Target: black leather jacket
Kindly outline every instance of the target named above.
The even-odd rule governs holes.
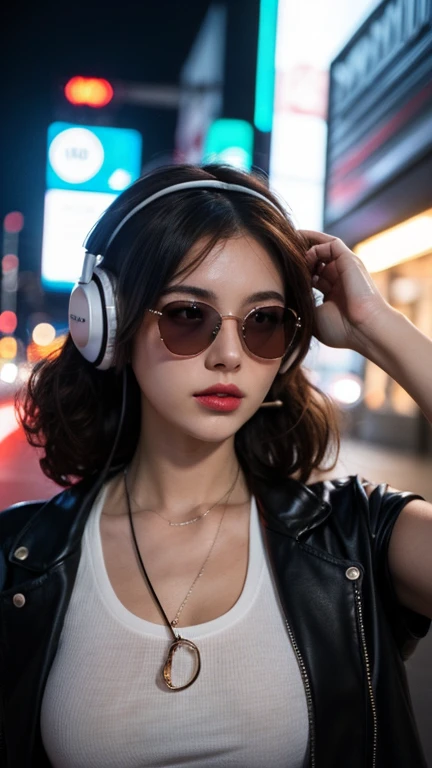
[[[287,627],[303,678],[309,713],[309,747],[304,768],[427,768],[413,716],[403,663],[429,629],[430,621],[401,607],[396,600],[387,565],[387,548],[393,524],[405,503],[419,495],[390,491],[385,484],[377,486],[368,499],[360,477],[354,476],[307,486],[291,479],[281,487],[258,485],[257,498],[270,559],[286,617]],[[94,496],[94,484],[84,481],[45,502],[22,503],[0,513],[0,668],[3,732],[0,753],[0,765],[9,768],[45,768],[50,765],[41,743],[39,721],[44,688],[56,650],[79,563],[81,538]]]

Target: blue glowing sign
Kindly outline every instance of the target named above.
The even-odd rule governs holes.
[[[48,151],[46,180],[47,188],[84,190],[96,192],[117,193],[126,187],[139,176],[141,164],[142,138],[137,130],[112,127],[86,126],[60,122],[50,124],[48,131]]]
[[[69,290],[79,276],[84,254],[83,243],[88,233],[116,196],[139,177],[141,167],[142,137],[136,130],[112,127],[88,126],[59,122],[55,122],[48,127],[48,142],[42,254],[42,283],[46,289]]]

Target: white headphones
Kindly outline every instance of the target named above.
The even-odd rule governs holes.
[[[73,342],[84,358],[101,370],[108,369],[113,366],[117,324],[116,289],[114,277],[100,267],[103,258],[86,251],[81,276],[72,290],[69,302],[69,329]],[[157,192],[139,203],[118,224],[111,235],[106,246],[106,251],[121,229],[132,216],[158,198],[177,191],[194,188],[215,189],[245,193],[261,199],[281,213],[280,209],[264,195],[245,186],[227,183],[216,180],[198,181],[199,180],[175,184]],[[287,370],[292,360],[292,355],[280,369],[281,374]]]

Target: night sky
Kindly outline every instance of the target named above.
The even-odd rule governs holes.
[[[209,0],[178,2],[171,0],[102,2],[95,0],[80,0],[32,3],[13,0],[2,14],[2,33],[3,79],[1,161],[2,177],[0,208],[1,218],[10,210],[21,210],[25,217],[25,227],[21,237],[20,255],[23,268],[36,269],[40,253],[45,175],[46,132],[48,124],[56,119],[65,119],[62,85],[70,77],[77,74],[148,83],[177,84],[179,73],[210,4]],[[127,127],[138,127],[143,130],[147,162],[153,162],[171,150],[176,117],[174,110],[122,107],[110,118]]]

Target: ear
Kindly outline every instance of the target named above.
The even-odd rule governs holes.
[[[289,356],[287,360],[283,362],[279,369],[278,374],[282,374],[286,373],[295,361],[297,357],[297,350],[296,350]]]

